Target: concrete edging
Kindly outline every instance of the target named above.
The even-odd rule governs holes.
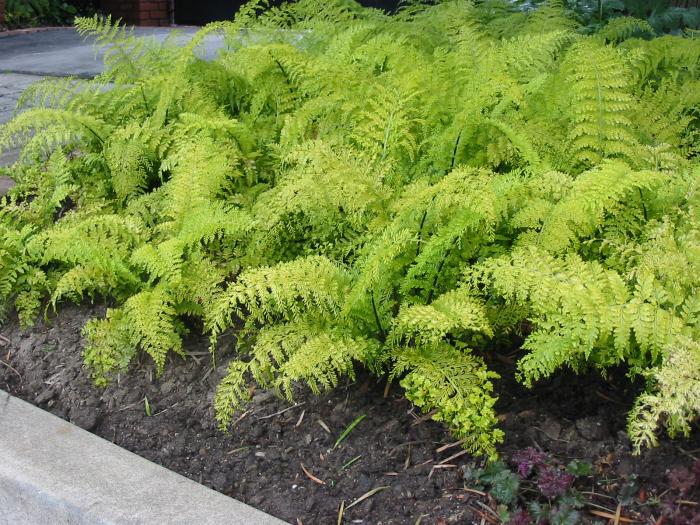
[[[284,522],[157,465],[0,390],[0,525],[24,525],[45,523],[55,525],[111,524],[284,525]]]

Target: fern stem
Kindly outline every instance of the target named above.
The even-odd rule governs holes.
[[[427,217],[428,209],[426,208],[423,213],[420,223],[417,240],[417,244],[415,257],[417,258],[419,256],[421,248],[422,238],[422,233],[425,221]]]
[[[385,55],[382,65],[380,69],[380,73],[383,73],[388,62],[388,55]]]
[[[422,234],[426,219],[429,207],[435,200],[438,194],[434,194],[430,202],[430,205],[426,207],[422,216],[420,223],[417,240],[417,244],[416,253],[415,257],[417,258],[420,254],[422,239]]]
[[[144,103],[145,108],[147,113],[151,114],[151,110],[147,100],[146,95],[142,84],[140,87],[140,89]]]
[[[450,254],[452,249],[457,242],[459,238],[455,237],[450,245],[446,250],[439,264],[434,277],[432,285],[427,297],[426,302],[429,303],[432,301],[439,277],[443,267],[448,258]]]
[[[89,126],[84,123],[81,123],[84,127],[92,133],[99,141],[102,145],[104,145],[104,141],[100,135]]]
[[[393,125],[394,111],[389,116],[389,117],[385,131],[383,145],[381,159],[379,160],[383,161],[387,155],[388,149],[388,144]]]
[[[644,220],[648,222],[648,215],[646,206],[644,200],[642,189],[638,187],[638,191],[640,195],[641,204],[643,212]]]
[[[286,71],[280,61],[273,55],[273,58],[284,77],[289,89],[290,93],[293,94],[294,92],[291,86],[292,86],[288,75]]]
[[[371,303],[375,319],[380,335],[381,342],[384,342],[386,339],[386,334],[380,320],[376,306],[374,294],[372,290],[371,295]]]
[[[452,157],[451,162],[451,167],[449,168],[453,169],[455,165],[456,156],[460,140],[461,140],[462,129],[460,129],[454,145]]]

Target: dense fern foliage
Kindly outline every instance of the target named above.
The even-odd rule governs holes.
[[[105,317],[87,323],[85,358],[100,385],[127,367],[137,352],[147,352],[162,371],[171,353],[181,353],[183,333],[199,325],[211,335],[213,358],[218,336],[229,329],[239,330],[237,354],[215,396],[219,422],[224,429],[248,398],[250,380],[292,397],[299,382],[316,391],[331,388],[362,367],[401,384],[408,399],[453,430],[473,452],[494,456],[500,439],[488,356],[495,347],[524,339],[517,374],[528,387],[566,366],[578,371],[622,365],[647,380],[647,389],[630,413],[629,429],[636,447],[655,444],[661,426],[672,434],[687,433],[700,408],[700,298],[700,215],[697,109],[700,97],[700,42],[691,35],[652,38],[654,31],[645,21],[618,17],[593,35],[585,34],[559,1],[531,11],[497,10],[497,2],[450,1],[429,5],[413,3],[391,16],[348,1],[307,0],[269,10],[249,3],[234,22],[209,25],[184,47],[138,39],[109,20],[78,19],[78,30],[106,47],[106,72],[95,80],[53,80],[35,85],[22,97],[16,118],[0,130],[0,148],[22,144],[21,158],[5,171],[19,183],[3,201],[0,216],[0,302],[29,324],[43,309],[102,296],[113,305]],[[200,44],[211,32],[224,33],[228,45],[215,61],[199,59]]]

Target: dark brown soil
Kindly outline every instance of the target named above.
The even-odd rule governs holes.
[[[103,307],[66,307],[57,315],[22,333],[14,320],[0,330],[0,387],[148,459],[292,523],[336,524],[341,501],[348,505],[374,488],[385,488],[344,512],[344,523],[387,524],[478,524],[499,522],[481,505],[493,502],[465,488],[461,468],[475,459],[463,455],[449,462],[453,467],[433,469],[435,465],[460,450],[457,446],[437,453],[439,447],[455,440],[439,425],[420,417],[395,387],[384,399],[384,384],[366,376],[319,397],[301,392],[294,407],[269,392],[257,391],[247,411],[243,413],[228,436],[217,430],[213,417],[212,400],[216,385],[223,375],[231,351],[219,353],[217,368],[212,369],[207,339],[194,337],[187,342],[188,359],[173,358],[160,379],[155,377],[153,366],[146,358],[107,389],[95,389],[81,361],[81,329],[86,319],[102,313]],[[622,376],[606,381],[596,376],[560,375],[527,392],[512,380],[512,366],[502,357],[492,363],[505,377],[497,386],[500,394],[499,412],[507,437],[501,451],[504,458],[528,446],[540,447],[565,462],[578,457],[594,463],[597,476],[587,489],[603,496],[588,495],[592,504],[615,510],[620,494],[636,483],[642,498],[626,496],[622,516],[644,516],[645,523],[654,523],[662,511],[653,505],[667,487],[666,474],[676,466],[690,467],[700,439],[671,441],[664,437],[660,447],[633,457],[623,426],[635,391]],[[337,448],[333,444],[345,428],[360,415],[366,416]],[[151,415],[147,416],[144,399],[148,399]],[[313,481],[303,472],[302,466],[318,481]],[[586,523],[594,518],[584,510]]]

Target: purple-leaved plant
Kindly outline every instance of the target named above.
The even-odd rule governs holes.
[[[681,496],[685,496],[694,489],[698,482],[698,480],[694,472],[685,467],[679,467],[669,471],[668,478],[672,489],[678,492]]]
[[[518,508],[512,515],[507,525],[531,525],[535,522],[531,516],[526,509]]]
[[[572,474],[558,469],[552,466],[547,465],[539,468],[537,474],[537,486],[541,494],[548,499],[552,499],[564,495],[574,482],[575,478]]]
[[[565,469],[559,461],[548,453],[540,451],[532,447],[528,447],[511,455],[511,463],[515,465],[518,476],[511,472],[512,477],[520,477],[520,484],[537,488],[538,496],[526,498],[519,492],[514,499],[508,525],[547,525],[551,524],[564,525],[572,525],[582,522],[579,510],[583,505],[583,501],[573,486],[576,479],[581,476],[585,477],[590,474],[591,465],[581,461],[572,461]],[[489,475],[492,479],[499,481],[505,477],[501,472],[499,476]],[[496,497],[503,503],[505,499]]]
[[[674,468],[668,474],[668,479],[670,483],[670,494],[665,497],[662,515],[668,525],[700,525],[700,510],[695,506],[688,505],[684,499],[691,497],[693,492],[697,489],[700,484],[700,460],[696,460],[691,468],[681,467]]]
[[[529,477],[534,469],[538,469],[546,465],[547,456],[546,453],[539,451],[532,447],[529,447],[513,454],[512,461],[517,464],[517,469],[520,476],[524,479]]]

